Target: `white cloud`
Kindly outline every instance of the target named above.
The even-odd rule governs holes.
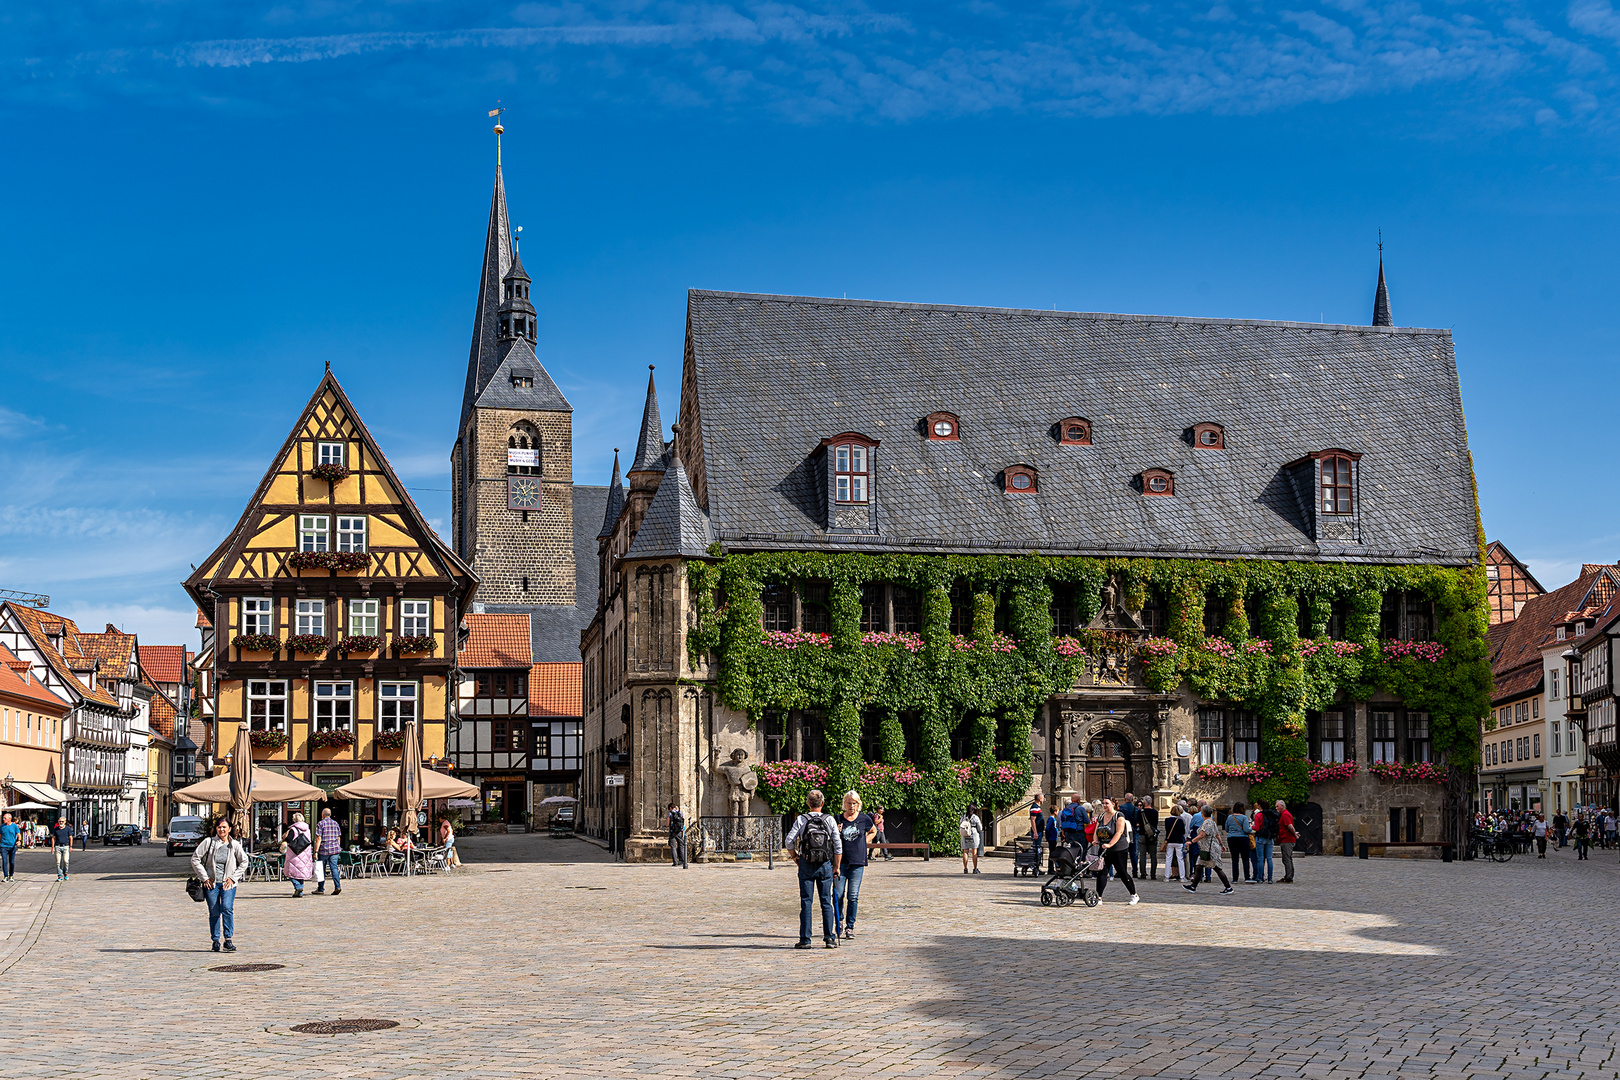
[[[182,644],[196,650],[200,641],[195,625],[196,610],[141,605],[69,601],[65,603],[53,603],[52,610],[73,619],[83,631],[100,632],[109,623],[124,632],[138,634],[141,645]]]

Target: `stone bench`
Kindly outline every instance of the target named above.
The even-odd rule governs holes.
[[[931,861],[931,850],[928,842],[919,843],[873,843],[868,845],[869,851],[904,851],[919,852],[925,861]]]
[[[1359,846],[1359,858],[1366,859],[1373,856],[1382,857],[1438,857],[1447,862],[1452,861],[1454,856],[1454,843],[1446,841],[1386,841],[1384,842],[1362,842]],[[1417,855],[1421,851],[1425,852],[1432,851],[1436,854]]]

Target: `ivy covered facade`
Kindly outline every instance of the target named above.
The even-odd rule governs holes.
[[[1219,805],[1283,798],[1301,810],[1313,843],[1337,851],[1345,832],[1370,841],[1443,839],[1456,826],[1478,762],[1479,721],[1489,706],[1485,592],[1474,494],[1449,335],[1433,331],[1029,312],[692,293],[679,422],[665,441],[652,388],[627,486],[616,478],[600,540],[602,593],[596,620],[584,633],[586,737],[584,828],[628,831],[631,855],[657,856],[664,808],[675,800],[691,819],[730,815],[731,782],[720,769],[741,748],[758,779],[748,812],[759,817],[797,810],[812,785],[890,808],[890,838],[954,847],[958,813],[970,802],[1008,815],[1001,838],[1020,829],[1028,795],[1203,797]]]

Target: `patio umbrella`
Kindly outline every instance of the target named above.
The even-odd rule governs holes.
[[[349,799],[398,799],[401,768],[396,766],[370,775],[336,789],[333,793],[335,797]],[[420,775],[420,790],[422,800],[476,798],[480,793],[478,787],[440,772],[424,769]]]
[[[541,801],[539,805],[564,804],[576,803],[578,801],[575,797],[558,795],[545,798]]]
[[[59,808],[52,806],[36,802],[23,802],[8,806],[0,807],[0,812],[5,812],[29,810],[36,810],[53,811]]]
[[[246,844],[252,835],[249,810],[253,800],[252,787],[253,771],[251,733],[247,722],[239,726],[229,774],[229,792],[228,801],[232,809],[233,832]]]
[[[250,801],[267,803],[314,800],[323,800],[327,795],[322,789],[281,773],[254,767],[249,780]],[[225,773],[175,791],[170,797],[188,802],[230,803],[231,799],[232,774]]]

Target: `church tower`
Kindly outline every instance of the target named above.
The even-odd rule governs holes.
[[[452,457],[452,533],[454,550],[479,576],[478,601],[489,606],[575,606],[577,581],[574,536],[571,406],[536,356],[536,313],[530,297],[531,279],[522,266],[516,232],[510,227],[499,150],[500,125],[496,125],[497,163],[463,398]]]

